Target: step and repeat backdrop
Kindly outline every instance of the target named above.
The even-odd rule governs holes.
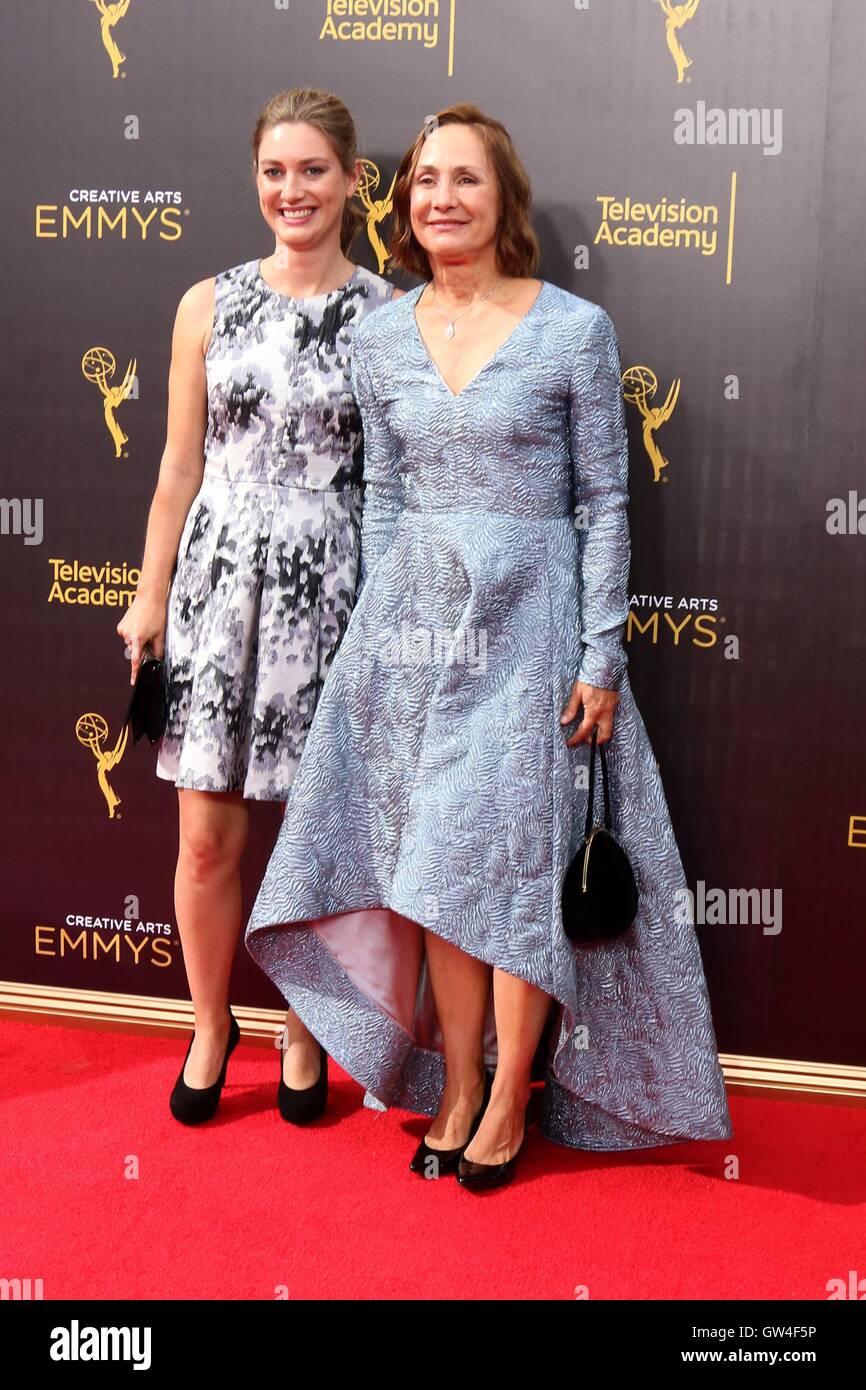
[[[352,258],[408,289],[414,282],[388,264],[391,195],[397,163],[431,113],[470,99],[506,124],[531,177],[541,276],[605,307],[618,330],[630,440],[631,608],[627,637],[631,680],[661,771],[689,883],[721,1051],[866,1065],[862,1002],[866,818],[864,583],[866,480],[855,419],[862,381],[866,286],[858,248],[865,217],[862,152],[866,7],[849,0],[212,0],[13,0],[4,13],[2,447],[4,869],[0,974],[9,981],[187,998],[173,902],[178,796],[155,772],[156,751],[122,731],[130,673],[115,626],[133,596],[165,434],[171,331],[179,298],[192,283],[273,249],[253,185],[248,141],[259,109],[280,89],[303,84],[336,91],[355,115],[365,172],[360,200],[366,219]],[[279,825],[279,806],[257,806],[245,885],[247,910]],[[231,998],[238,1004],[280,1004],[240,944]]]

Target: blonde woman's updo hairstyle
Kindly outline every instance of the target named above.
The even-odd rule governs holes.
[[[260,113],[251,138],[254,176],[257,171],[259,147],[264,134],[270,128],[283,123],[303,123],[316,127],[326,138],[346,174],[354,174],[357,155],[357,138],[355,126],[350,112],[340,99],[331,93],[320,89],[292,88],[279,93],[270,100]],[[340,238],[341,250],[347,256],[356,237],[366,221],[366,213],[350,199],[346,199],[343,213]]]
[[[520,277],[534,274],[540,260],[539,244],[530,222],[529,212],[532,195],[530,181],[505,126],[472,103],[465,102],[451,105],[436,114],[435,125],[466,124],[476,126],[483,140],[489,161],[497,178],[501,201],[496,250],[499,274]],[[418,135],[402,160],[396,176],[393,199],[394,210],[390,252],[393,263],[410,273],[429,280],[432,274],[428,256],[413,233],[410,217],[410,192],[421,149],[435,122],[431,121]]]

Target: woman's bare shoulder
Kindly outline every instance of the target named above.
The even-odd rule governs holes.
[[[176,330],[188,338],[194,338],[201,343],[203,354],[207,352],[214,322],[216,277],[210,277],[197,282],[186,290],[179,301],[176,320]]]

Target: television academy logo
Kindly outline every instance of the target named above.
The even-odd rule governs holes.
[[[115,458],[121,457],[123,445],[130,441],[116,420],[114,412],[132,393],[136,378],[137,361],[133,359],[128,364],[123,378],[118,384],[110,385],[110,379],[114,377],[116,370],[116,359],[110,350],[101,346],[95,346],[88,349],[82,357],[81,368],[85,379],[98,387],[103,399],[103,419],[115,446]]]
[[[411,44],[427,50],[439,50],[443,36],[447,36],[447,76],[453,76],[456,28],[456,0],[415,0],[354,0],[324,0],[324,19],[317,35],[320,42],[324,41],[395,44]],[[273,0],[274,8],[289,10],[291,0]],[[440,11],[446,12],[440,24]]]
[[[680,41],[679,34],[684,25],[693,19],[701,0],[686,0],[682,3],[674,3],[674,0],[657,0],[665,16],[665,38],[668,49],[674,61],[677,74],[677,82],[682,84],[687,69],[692,66],[692,60],[686,54]],[[690,77],[686,80],[691,81]]]
[[[101,713],[89,712],[80,716],[76,722],[75,733],[78,742],[92,753],[96,766],[97,783],[107,803],[109,819],[121,819],[117,812],[121,799],[108,782],[108,775],[121,760],[127,744],[129,733],[129,724],[124,724],[112,749],[106,746],[109,738],[108,722]]]
[[[171,922],[146,919],[142,914],[138,895],[130,894],[125,898],[121,917],[110,912],[67,912],[61,920],[41,921],[34,924],[34,956],[62,961],[74,960],[83,964],[145,967],[164,969],[173,966],[180,947],[177,929]]]
[[[108,3],[104,0],[90,0],[97,7],[100,17],[100,32],[102,43],[111,62],[113,79],[126,76],[119,68],[126,60],[126,56],[120,49],[114,37],[113,30],[118,23],[128,12],[131,0],[117,0],[113,3]]]
[[[102,242],[112,235],[125,242],[156,240],[176,243],[183,236],[183,219],[190,215],[189,208],[183,206],[183,194],[180,190],[89,187],[74,187],[67,190],[63,202],[36,202],[34,213],[35,236],[39,240],[67,241],[74,236]],[[128,123],[138,119],[129,115]]]
[[[688,594],[633,593],[630,597],[625,639],[629,645],[639,638],[644,638],[654,647],[664,644],[672,646],[674,650],[719,651],[725,660],[740,660],[740,640],[738,634],[730,631],[728,617],[721,611],[719,597]]]
[[[669,466],[669,461],[663,454],[655,440],[655,432],[671,418],[680,393],[681,379],[675,378],[670,387],[664,402],[660,405],[653,406],[648,404],[658,391],[658,379],[648,366],[636,365],[627,369],[622,376],[624,399],[637,408],[643,418],[642,433],[643,445],[652,465],[654,482],[668,481],[662,478],[662,470]]]
[[[390,254],[379,232],[379,225],[393,210],[393,195],[396,178],[396,170],[386,195],[379,199],[373,199],[372,194],[380,186],[381,174],[376,164],[371,160],[364,158],[360,160],[362,167],[362,173],[354,195],[360,199],[367,214],[366,229],[369,243],[377,258],[377,273],[382,276],[386,265],[390,258]]]

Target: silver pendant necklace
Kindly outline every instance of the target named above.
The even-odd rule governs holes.
[[[464,314],[468,312],[478,304],[482,302],[490,296],[502,281],[502,276],[495,283],[489,291],[450,319],[443,331],[445,337],[451,339],[454,337],[456,321]],[[434,305],[435,303],[435,292],[434,294]]]

